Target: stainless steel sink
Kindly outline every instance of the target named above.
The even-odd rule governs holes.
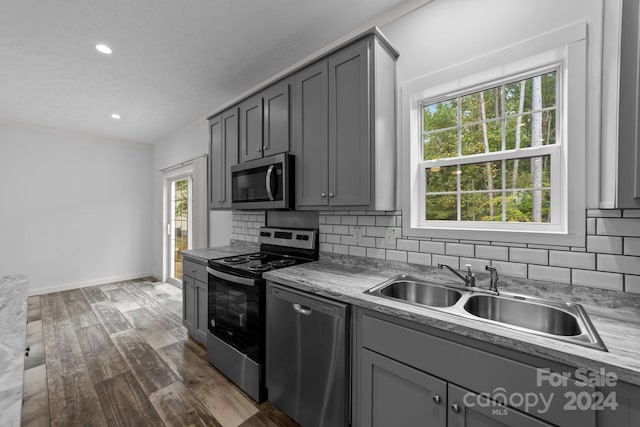
[[[504,292],[500,292],[499,295],[489,294],[483,289],[471,287],[462,287],[452,284],[433,282],[404,275],[400,275],[370,289],[364,293],[417,306],[422,306],[468,318],[490,323],[511,329],[543,336],[562,341],[607,351],[584,309],[580,304],[558,302]]]
[[[448,307],[453,305],[462,297],[462,293],[457,290],[449,288],[441,284],[436,284],[413,278],[409,276],[400,276],[384,283],[369,290],[366,293],[399,300],[413,304],[431,307]]]

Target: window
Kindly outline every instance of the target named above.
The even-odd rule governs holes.
[[[407,236],[579,246],[585,244],[586,121],[587,113],[586,24],[579,23],[507,47],[405,83],[401,86],[402,150],[403,234]]]
[[[440,100],[425,100],[420,103],[422,123],[423,158],[420,162],[421,178],[425,185],[424,211],[420,218],[424,221],[543,223],[557,222],[559,208],[553,194],[558,186],[558,159],[561,142],[556,133],[558,84],[558,69],[538,70],[530,77],[505,82],[495,86],[467,92]]]

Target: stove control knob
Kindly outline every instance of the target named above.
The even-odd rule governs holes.
[[[211,319],[210,322],[212,328],[215,328],[216,324],[215,319]]]

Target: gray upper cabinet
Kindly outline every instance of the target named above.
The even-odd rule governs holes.
[[[617,208],[640,208],[640,76],[640,7],[638,1],[631,1],[625,0],[623,3],[622,18],[621,51],[619,101],[619,131],[618,135],[619,143],[618,151]]]
[[[209,120],[210,134],[209,159],[209,209],[231,209],[231,191],[230,166],[238,162],[238,109],[234,107],[214,117]]]
[[[289,151],[290,121],[290,107],[289,80],[284,80],[268,87],[262,91],[239,104],[240,118],[240,139],[239,143],[240,155],[240,162],[244,162]]]
[[[371,35],[334,53],[327,58],[317,62],[297,73],[294,78],[293,97],[294,142],[292,150],[296,156],[296,209],[311,210],[349,207],[376,210],[395,210],[395,64],[396,54],[387,49],[376,36]]]
[[[322,61],[308,67],[295,75],[294,84],[294,124],[296,164],[295,170],[296,202],[297,207],[310,207],[326,205],[327,200],[329,172],[328,129],[328,74],[326,61]]]
[[[262,157],[263,145],[263,103],[262,94],[257,94],[242,102],[239,107],[240,122],[239,159],[241,163],[251,160],[257,159]]]
[[[263,137],[263,156],[269,156],[289,151],[290,137],[290,98],[289,81],[286,80],[270,86],[262,92],[264,110],[263,115],[264,126]]]

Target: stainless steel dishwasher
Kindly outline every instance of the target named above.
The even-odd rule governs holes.
[[[294,290],[268,282],[267,287],[266,316],[267,326],[266,382],[269,400],[304,427],[323,426],[349,426],[349,305]]]

